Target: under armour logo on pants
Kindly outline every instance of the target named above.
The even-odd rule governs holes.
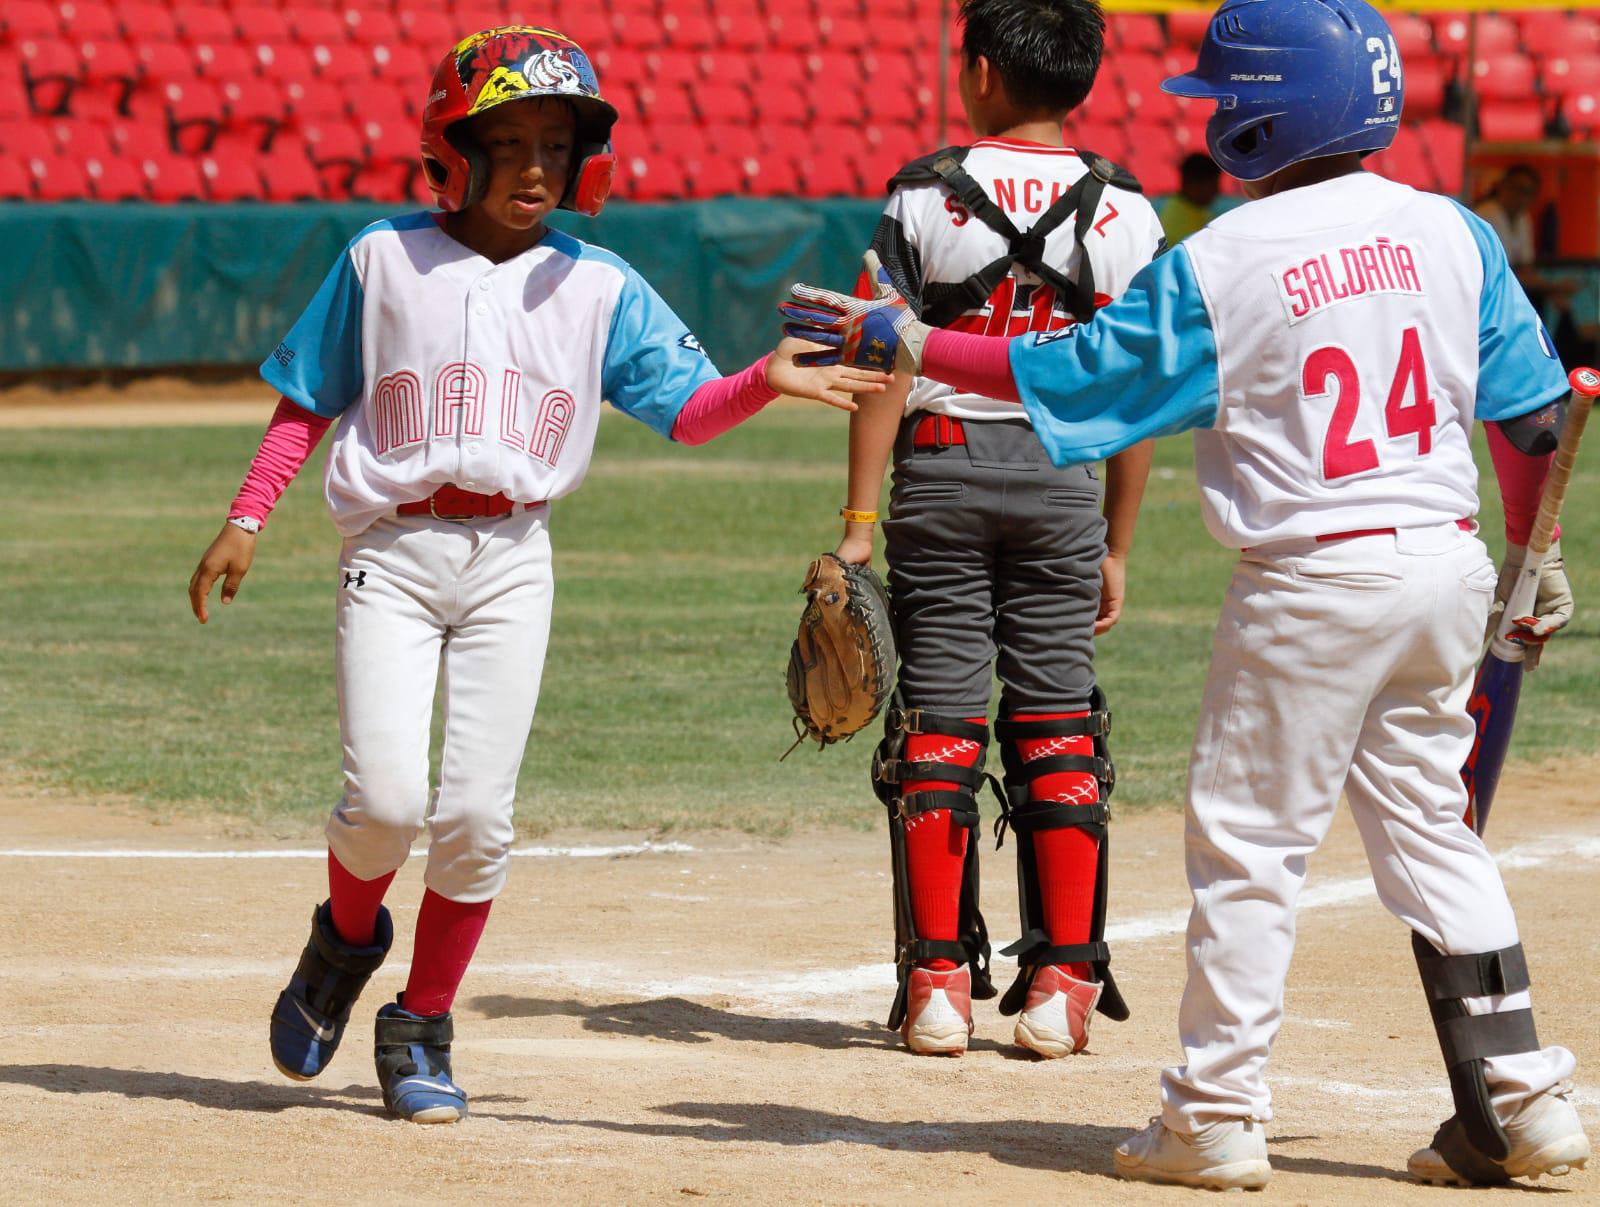
[[[367,574],[366,570],[361,570],[354,572],[344,571],[343,587],[349,587],[353,586],[358,588],[364,586]]]

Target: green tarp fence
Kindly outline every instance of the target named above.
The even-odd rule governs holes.
[[[365,225],[405,207],[363,204],[236,205],[188,204],[166,206],[73,204],[0,206],[0,372],[145,369],[259,364],[293,322],[349,239]],[[730,199],[655,205],[613,203],[597,220],[561,214],[555,224],[620,255],[636,267],[682,316],[720,366],[731,372],[773,345],[779,332],[775,305],[796,278],[851,288],[882,203],[873,200],[799,201]]]

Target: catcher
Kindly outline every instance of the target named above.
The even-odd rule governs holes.
[[[892,449],[895,468],[885,542],[900,664],[898,689],[873,766],[873,788],[890,811],[898,988],[888,1021],[913,1053],[961,1055],[972,1030],[971,997],[992,998],[986,929],[978,907],[977,829],[993,665],[1003,686],[999,721],[1006,816],[1017,850],[1023,938],[1007,951],[1021,966],[1000,1010],[1016,1016],[1015,1042],[1047,1059],[1083,1050],[1092,1011],[1126,1018],[1104,941],[1107,803],[1114,775],[1105,741],[1111,722],[1093,670],[1093,638],[1114,626],[1122,608],[1126,559],[1149,466],[1148,443],[1110,460],[1103,489],[1092,466],[1052,467],[1020,406],[918,380],[867,403],[852,417],[848,501],[838,557],[849,566],[870,563],[881,482]],[[1063,146],[1062,123],[1091,90],[1102,52],[1104,19],[1093,0],[966,0],[960,93],[977,142],[921,158],[898,172],[872,244],[890,279],[927,323],[972,332],[1053,331],[1088,319],[1163,247],[1160,223],[1133,179],[1105,159]]]

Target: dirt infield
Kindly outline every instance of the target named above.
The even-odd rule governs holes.
[[[417,1128],[383,1116],[366,1047],[372,1010],[402,985],[421,875],[414,859],[389,895],[402,941],[360,1006],[344,1050],[317,1083],[294,1085],[275,1074],[265,1049],[266,1017],[325,887],[316,834],[273,839],[200,818],[156,825],[143,813],[33,798],[0,794],[5,829],[0,954],[9,991],[0,1181],[18,1201],[284,1200],[633,1202],[705,1197],[746,1202],[1161,1202],[1192,1193],[1126,1185],[1110,1178],[1110,1145],[1154,1110],[1156,1071],[1172,1059],[1185,904],[1179,816],[1172,811],[1121,818],[1114,827],[1114,958],[1135,1019],[1096,1027],[1090,1054],[1049,1064],[1019,1057],[992,1003],[981,1003],[974,1049],[961,1061],[911,1058],[879,1024],[888,1004],[888,894],[882,836],[826,834],[767,844],[720,836],[641,851],[638,836],[571,838],[518,858],[458,1004],[457,1075],[472,1094],[473,1116],[455,1127]],[[1271,1130],[1275,1180],[1262,1202],[1436,1203],[1449,1193],[1404,1182],[1403,1160],[1449,1107],[1405,936],[1371,897],[1352,827],[1343,818],[1311,871],[1284,1028],[1272,1068],[1279,1115]],[[1493,835],[1527,935],[1542,1037],[1579,1051],[1579,1101],[1592,1131],[1600,1129],[1596,868],[1600,849],[1594,763],[1506,786]],[[1002,942],[1015,929],[1010,852],[986,855],[986,909]],[[1600,1201],[1600,1169],[1545,1184],[1581,1201]]]

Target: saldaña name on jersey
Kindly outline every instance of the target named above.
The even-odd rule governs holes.
[[[430,396],[425,396],[421,376],[407,369],[389,373],[374,383],[370,400],[370,424],[378,457],[435,439],[482,436],[491,429],[503,445],[516,449],[552,468],[557,465],[577,408],[572,394],[563,388],[548,389],[536,404],[524,403],[521,370],[507,367],[501,372],[497,396],[490,394],[490,372],[468,360],[443,365],[433,376]]]
[[[1407,244],[1382,236],[1353,247],[1329,248],[1272,273],[1291,326],[1322,310],[1349,299],[1383,293],[1420,295],[1424,292],[1414,254]]]

